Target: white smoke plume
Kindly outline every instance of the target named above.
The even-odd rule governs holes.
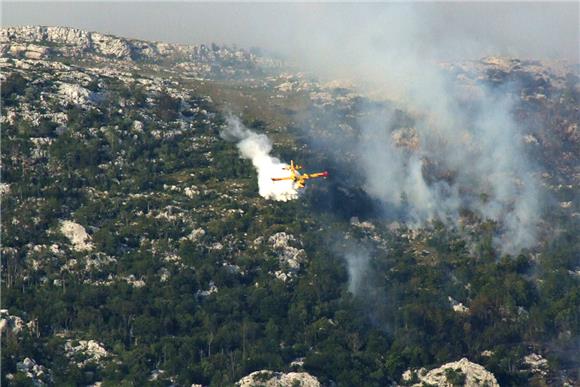
[[[282,162],[277,158],[270,155],[272,148],[272,141],[264,134],[259,134],[245,127],[238,117],[230,115],[226,118],[227,126],[220,134],[222,138],[228,141],[236,141],[240,153],[240,157],[251,160],[256,170],[258,177],[259,193],[263,198],[279,201],[287,201],[297,199],[299,194],[293,182],[289,180],[279,181],[271,181],[275,177],[284,177],[289,175],[289,171],[284,169],[288,167],[288,164]]]
[[[365,249],[360,247],[356,250],[353,248],[343,251],[343,255],[347,264],[347,267],[349,278],[348,290],[354,295],[358,295],[363,287],[366,272],[368,269],[370,258],[369,252]]]
[[[339,158],[345,153],[354,154],[354,167],[364,180],[363,190],[387,207],[405,209],[408,225],[422,226],[433,219],[440,219],[450,225],[461,226],[461,214],[465,209],[483,219],[494,220],[500,226],[495,246],[504,254],[517,254],[521,249],[534,247],[542,210],[542,198],[536,167],[521,143],[528,129],[518,125],[512,114],[514,103],[519,97],[517,90],[507,85],[494,89],[475,82],[468,88],[458,84],[458,78],[441,68],[450,68],[441,63],[442,58],[479,58],[494,52],[498,47],[485,47],[475,39],[447,40],[431,44],[432,22],[428,7],[417,4],[390,4],[383,6],[358,6],[352,16],[360,23],[343,23],[348,10],[343,7],[332,8],[332,12],[319,16],[315,13],[308,19],[312,26],[308,31],[309,37],[301,40],[307,43],[306,47],[297,46],[302,61],[308,63],[314,71],[328,78],[346,78],[365,91],[392,101],[394,107],[391,111],[378,109],[367,114],[359,121],[360,136],[355,140],[345,139],[340,148],[334,145],[342,139],[332,137],[326,151],[340,150]],[[413,127],[398,128],[414,139],[412,146],[401,145],[395,132],[397,119],[395,107],[411,113],[415,119]]]
[[[407,129],[414,137],[414,149],[398,145],[397,133],[388,130],[393,118],[389,112],[377,113],[373,118],[362,123],[362,138],[355,146],[366,182],[364,188],[370,195],[394,207],[406,206],[409,225],[420,226],[431,220],[438,219],[456,227],[460,222],[460,210],[467,209],[484,219],[490,219],[499,222],[501,231],[495,241],[498,248],[503,254],[516,254],[523,248],[528,248],[534,245],[541,212],[541,196],[538,182],[534,175],[533,163],[528,160],[522,146],[523,131],[513,120],[510,113],[511,102],[502,97],[485,92],[475,105],[479,114],[464,112],[457,108],[458,102],[449,94],[440,89],[440,99],[446,98],[445,107],[440,110],[434,104],[423,107],[431,116],[429,120],[417,122],[414,128]],[[452,178],[441,178],[425,172],[433,164],[441,172],[451,171]]]
[[[464,219],[460,214],[468,213],[496,222],[499,227],[495,245],[502,254],[514,254],[534,246],[543,208],[542,192],[538,177],[538,168],[528,156],[521,139],[532,129],[519,126],[512,114],[514,103],[519,97],[518,89],[505,85],[491,89],[477,83],[458,86],[459,75],[440,70],[463,59],[478,60],[487,55],[509,55],[525,59],[533,55],[558,56],[543,37],[560,43],[560,35],[539,26],[545,22],[552,25],[552,20],[566,20],[565,29],[578,27],[566,16],[568,7],[550,6],[550,12],[560,15],[556,18],[546,16],[544,6],[520,5],[506,6],[500,12],[496,4],[452,5],[414,3],[390,3],[386,4],[348,5],[314,4],[296,8],[297,15],[259,35],[270,41],[269,48],[281,50],[295,63],[327,80],[344,79],[351,81],[362,93],[390,100],[395,108],[410,112],[416,120],[408,129],[416,143],[411,147],[400,145],[395,133],[397,118],[394,110],[366,115],[358,125],[361,134],[356,139],[334,136],[314,139],[319,143],[327,141],[326,152],[342,159],[347,155],[353,155],[353,173],[362,177],[364,190],[387,207],[404,211],[408,226],[422,226],[434,219],[439,219],[450,225],[461,227]],[[323,124],[331,131],[335,122],[331,119]],[[535,39],[521,40],[522,36],[534,35]],[[572,57],[578,57],[576,47]]]

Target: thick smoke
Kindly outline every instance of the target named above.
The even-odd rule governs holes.
[[[409,225],[422,226],[436,218],[450,225],[461,225],[461,211],[466,210],[482,218],[497,221],[500,231],[495,242],[500,252],[513,254],[534,245],[541,208],[539,185],[534,173],[534,168],[522,146],[522,136],[527,133],[515,121],[512,113],[513,101],[520,96],[508,85],[493,89],[475,81],[459,86],[460,81],[442,69],[441,56],[457,57],[464,53],[493,53],[493,47],[483,47],[476,41],[462,40],[453,56],[453,46],[445,42],[427,47],[423,43],[430,40],[430,16],[418,5],[397,5],[365,14],[364,7],[360,7],[361,24],[345,29],[344,23],[326,18],[320,23],[321,29],[312,31],[304,59],[318,72],[329,77],[344,77],[355,82],[363,90],[391,100],[393,106],[412,113],[414,121],[409,128],[397,127],[396,109],[378,109],[364,113],[359,121],[360,136],[339,148],[354,154],[356,173],[362,173],[366,192],[390,208],[404,209]],[[337,148],[334,142],[327,147],[329,152]]]
[[[408,225],[420,227],[436,218],[451,226],[462,226],[461,214],[468,213],[497,222],[499,231],[495,242],[499,252],[513,254],[534,245],[542,208],[541,195],[534,167],[521,143],[527,129],[519,126],[513,117],[512,110],[519,95],[508,84],[494,89],[476,82],[459,86],[461,80],[442,70],[440,60],[478,59],[486,55],[512,52],[493,40],[479,40],[480,33],[440,33],[446,27],[441,20],[443,14],[453,15],[452,7],[438,7],[421,4],[396,4],[348,6],[332,6],[318,5],[291,22],[289,33],[293,33],[278,42],[278,47],[300,65],[327,79],[345,78],[353,82],[365,93],[391,101],[394,107],[412,113],[414,122],[404,129],[398,126],[395,108],[365,112],[358,123],[360,132],[356,140],[348,137],[340,147],[334,146],[341,140],[335,136],[326,148],[328,154],[344,160],[345,154],[353,154],[353,174],[362,175],[364,190],[388,208],[394,208],[405,214]],[[499,15],[490,11],[495,5],[480,4],[478,15],[490,19],[480,22],[482,26],[497,26]],[[514,14],[532,20],[534,15],[540,15],[537,8],[525,7]],[[516,32],[525,27],[523,23],[511,26]],[[330,131],[339,118],[326,124]],[[523,42],[519,42],[513,52],[517,53]],[[505,41],[517,38],[513,32]],[[434,39],[438,30],[441,38]],[[283,34],[283,28],[277,34]]]
[[[283,163],[278,159],[270,155],[272,148],[272,143],[266,135],[256,133],[245,127],[237,117],[231,115],[227,117],[227,127],[221,133],[222,138],[228,141],[236,141],[241,157],[247,159],[251,160],[257,172],[258,177],[259,193],[263,198],[279,201],[286,201],[298,198],[298,192],[293,182],[288,180],[272,182],[272,177],[284,177],[289,175],[287,168],[288,164]]]
[[[522,130],[513,120],[510,112],[511,102],[487,90],[482,90],[478,101],[472,101],[471,108],[467,111],[460,109],[461,103],[449,93],[451,86],[442,91],[441,98],[447,99],[444,110],[434,111],[438,106],[423,106],[428,118],[418,120],[412,128],[388,130],[395,118],[390,111],[373,114],[361,123],[362,132],[360,140],[354,148],[366,181],[364,189],[372,196],[395,208],[405,208],[409,225],[421,226],[435,218],[454,226],[460,225],[460,210],[468,210],[482,218],[497,221],[502,231],[495,242],[502,253],[516,254],[520,249],[533,246],[541,209],[537,182],[530,163],[522,147]]]

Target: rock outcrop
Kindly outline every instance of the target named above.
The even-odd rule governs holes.
[[[59,95],[62,95],[63,101],[79,105],[84,105],[88,103],[93,99],[90,91],[83,87],[77,84],[62,83],[59,87]]]
[[[112,355],[104,348],[102,344],[94,340],[80,340],[75,343],[68,339],[65,345],[65,350],[66,356],[76,363],[80,367],[82,367],[89,363],[102,364],[103,361]],[[77,357],[83,359],[77,361]]]
[[[470,310],[463,303],[459,302],[452,298],[453,297],[448,296],[448,299],[451,306],[454,311],[461,314],[468,314]]]
[[[83,226],[74,222],[66,220],[62,222],[60,230],[64,236],[68,238],[71,242],[73,250],[78,251],[89,251],[93,250],[94,246],[91,241],[91,238],[88,234]]]
[[[416,381],[418,379],[419,383],[413,384],[413,386],[419,387],[425,384],[430,385],[444,387],[451,387],[458,384],[468,387],[477,387],[481,386],[496,387],[500,387],[494,375],[488,371],[482,366],[478,364],[470,362],[467,358],[462,358],[461,360],[445,364],[440,367],[427,372],[425,369],[415,370],[408,370],[403,375],[403,381],[408,382]]]
[[[248,69],[254,66],[259,67],[276,67],[280,65],[258,57],[249,51],[211,45],[182,45],[123,38],[105,34],[66,27],[48,26],[19,26],[0,29],[0,53],[4,56],[22,59],[33,59],[37,60],[58,57],[69,57],[74,58],[90,56],[126,61],[139,61],[151,63],[159,63],[169,61],[177,63],[185,70],[194,70],[204,72],[211,72],[217,69],[212,67],[213,64],[218,65],[220,74],[225,75],[233,75],[237,73],[235,66],[242,63]]]
[[[14,43],[34,42],[38,44],[57,46],[50,53],[67,53],[77,57],[83,54],[92,53],[117,59],[135,59],[144,54],[143,56],[157,54],[159,50],[147,42],[125,39],[99,33],[86,31],[78,29],[65,27],[23,26],[21,27],[9,27],[0,30],[0,44],[11,44],[11,52],[21,55],[31,51],[30,46],[16,45]]]
[[[535,374],[539,374],[543,376],[547,376],[549,369],[549,365],[547,360],[540,355],[535,353],[528,354],[524,358],[524,364],[529,368],[531,372]]]
[[[6,333],[13,334],[17,334],[21,332],[26,326],[24,322],[20,317],[16,316],[10,315],[6,309],[2,309],[0,312],[0,333],[2,334]]]
[[[23,373],[27,378],[31,380],[33,386],[42,386],[49,385],[53,383],[52,371],[43,366],[39,364],[33,359],[26,357],[23,361],[17,362],[16,369],[18,373]],[[5,377],[9,382],[14,379],[14,374],[8,373]]]
[[[277,254],[281,264],[291,270],[298,270],[306,255],[304,250],[291,246],[291,244],[299,243],[293,235],[284,232],[280,232],[271,236],[268,240],[274,250]]]
[[[317,378],[305,372],[297,372],[283,373],[264,370],[260,371],[256,371],[239,380],[236,384],[236,386],[243,387],[318,387],[321,385]]]

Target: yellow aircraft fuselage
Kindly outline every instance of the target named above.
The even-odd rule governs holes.
[[[303,173],[305,174],[301,174],[298,170],[302,168],[301,166],[295,165],[293,160],[291,160],[290,166],[285,168],[285,169],[290,171],[290,176],[286,177],[278,178],[272,178],[273,182],[274,181],[290,180],[294,182],[297,188],[304,188],[305,186],[306,180],[310,179],[324,177],[325,179],[329,175],[327,171],[316,173],[309,174]]]

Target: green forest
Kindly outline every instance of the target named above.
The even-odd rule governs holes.
[[[328,386],[382,386],[407,383],[400,378],[406,369],[431,368],[465,357],[492,372],[501,386],[556,385],[558,370],[575,370],[580,326],[580,283],[578,277],[578,219],[554,210],[547,218],[560,229],[556,236],[543,241],[539,252],[524,251],[514,256],[500,254],[492,243],[500,225],[485,219],[469,230],[450,228],[437,220],[416,231],[375,214],[373,201],[361,192],[355,177],[312,183],[298,201],[276,202],[260,198],[252,161],[240,158],[236,145],[219,137],[228,111],[220,97],[223,83],[184,83],[178,94],[170,87],[151,92],[140,80],[153,77],[146,72],[132,74],[133,81],[94,76],[80,66],[73,69],[87,73],[86,89],[102,97],[84,106],[45,97],[57,88],[49,69],[23,72],[10,68],[2,85],[2,117],[19,105],[40,114],[40,120],[27,119],[23,111],[15,121],[2,123],[2,183],[10,187],[2,196],[2,309],[30,324],[18,333],[2,332],[2,386],[32,386],[34,381],[17,367],[26,357],[49,369],[42,382],[58,386],[82,386],[102,382],[101,386],[184,385],[230,386],[253,370],[306,371]],[[276,115],[250,107],[241,114],[247,127],[274,139],[273,155],[304,160],[305,165],[339,167],[341,163],[318,153],[298,127],[280,127],[279,122],[296,118],[296,106],[279,108]],[[293,236],[294,247],[305,252],[300,267],[290,271],[268,239],[280,233]],[[343,251],[365,251],[368,259],[357,290],[349,289],[349,266]],[[64,219],[85,226],[92,247],[80,250],[60,231]],[[532,352],[543,353],[552,373],[541,376],[524,367],[522,357]],[[95,340],[107,351],[101,358],[73,351],[82,341]],[[468,313],[456,312],[449,300],[468,305]],[[291,273],[286,281],[275,276],[278,270]],[[460,374],[449,375],[460,386],[464,380]],[[59,113],[66,123],[61,123],[47,113]],[[153,370],[163,370],[162,377],[152,378]]]

